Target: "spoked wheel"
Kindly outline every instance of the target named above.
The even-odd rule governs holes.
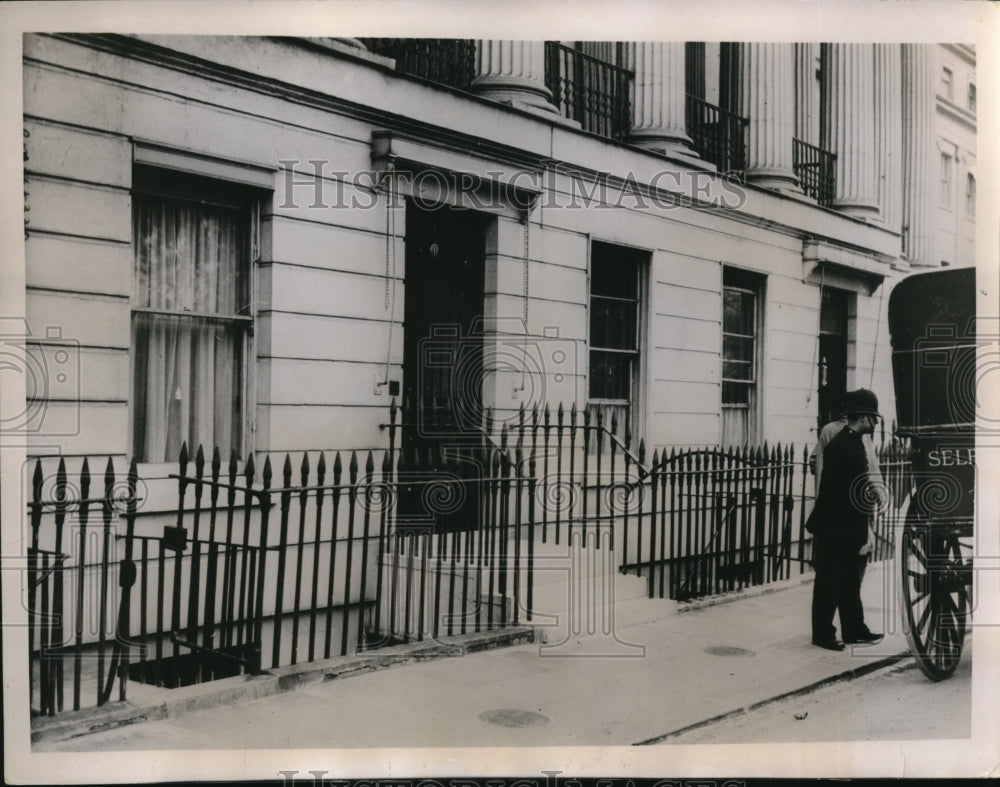
[[[908,521],[902,534],[900,560],[904,624],[910,648],[926,676],[936,681],[948,678],[956,669],[962,656],[969,602],[966,583],[969,571],[963,556],[958,534],[946,528],[936,528],[925,521]]]

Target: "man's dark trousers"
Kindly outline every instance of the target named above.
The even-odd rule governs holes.
[[[817,537],[814,544],[815,583],[812,602],[812,636],[814,641],[828,641],[836,638],[836,630],[833,624],[834,613],[839,611],[842,639],[851,640],[867,633],[860,594],[860,573],[858,569],[857,548],[841,539],[824,534]]]

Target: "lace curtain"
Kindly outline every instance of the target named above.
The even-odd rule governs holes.
[[[243,360],[247,323],[232,318],[248,312],[247,259],[248,218],[245,210],[138,195],[134,212],[136,307],[132,318],[133,375],[133,451],[141,462],[175,461],[185,440],[192,454],[201,444],[208,453],[217,446],[226,458],[232,449],[239,451],[243,405]]]

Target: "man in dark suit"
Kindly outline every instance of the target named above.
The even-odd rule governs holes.
[[[868,541],[868,523],[876,497],[873,493],[863,436],[872,434],[879,420],[877,396],[866,388],[845,395],[844,410],[848,417],[847,425],[828,443],[823,454],[823,468],[814,511],[810,519],[814,540],[814,562],[816,574],[812,602],[812,643],[830,650],[844,650],[844,644],[875,642],[883,636],[871,632],[865,624],[860,593],[860,578],[857,566],[858,552]],[[839,612],[843,643],[837,639],[833,620],[835,612]]]

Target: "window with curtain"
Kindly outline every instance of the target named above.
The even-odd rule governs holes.
[[[593,416],[601,409],[605,426],[610,429],[612,416],[617,416],[619,434],[624,435],[628,424],[635,435],[639,427],[635,419],[639,389],[642,279],[648,254],[633,249],[596,242],[592,245],[590,288],[589,406]]]
[[[733,268],[724,268],[723,279],[722,414],[722,443],[727,446],[741,446],[755,442],[758,438],[757,429],[758,395],[759,339],[761,327],[760,305],[763,277]]]
[[[134,174],[133,214],[134,292],[132,315],[132,450],[137,459],[144,462],[176,461],[185,441],[192,455],[200,444],[208,454],[217,447],[225,458],[233,450],[242,454],[246,403],[247,361],[253,322],[250,307],[250,254],[253,223],[253,201],[245,191],[207,179],[139,167]]]

